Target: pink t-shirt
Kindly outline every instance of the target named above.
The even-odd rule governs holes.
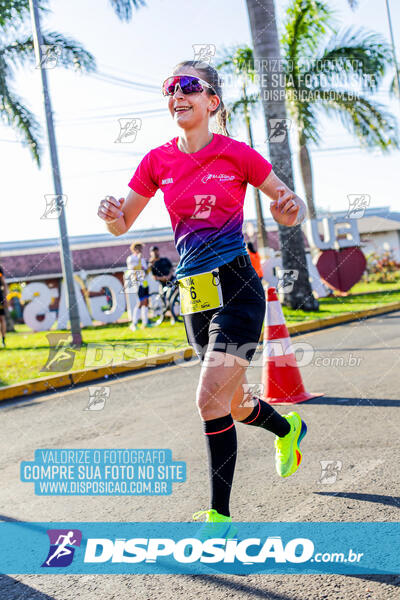
[[[165,204],[170,216],[176,247],[181,259],[175,273],[178,279],[183,277],[208,271],[231,261],[238,255],[247,253],[242,231],[243,221],[243,204],[248,182],[258,188],[272,170],[272,166],[263,156],[246,144],[220,134],[214,134],[212,141],[198,152],[186,153],[180,151],[177,145],[177,137],[147,153],[141,161],[128,185],[133,190],[143,196],[152,197],[159,187],[163,192]]]

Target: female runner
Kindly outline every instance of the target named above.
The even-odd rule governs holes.
[[[306,217],[305,203],[275,175],[269,162],[248,145],[230,138],[226,131],[226,112],[222,99],[221,81],[216,70],[210,65],[193,61],[185,61],[178,64],[163,84],[162,91],[167,98],[170,114],[180,129],[179,136],[148,152],[141,161],[129,183],[130,190],[125,200],[108,196],[100,202],[98,214],[106,223],[109,231],[117,236],[127,232],[158,189],[162,189],[174,232],[175,243],[180,259],[176,272],[181,296],[181,304],[188,342],[193,346],[202,363],[196,397],[198,410],[203,423],[209,461],[210,495],[210,509],[194,513],[193,519],[205,514],[207,523],[223,522],[225,530],[231,520],[229,503],[237,452],[236,421],[268,430],[275,434],[276,468],[279,476],[286,477],[296,472],[302,459],[299,444],[306,431],[305,424],[296,412],[282,416],[271,406],[259,398],[245,397],[246,371],[259,342],[266,306],[264,289],[247,253],[242,232],[243,206],[247,183],[257,187],[272,200],[270,207],[273,218],[282,225],[291,227],[300,223]],[[216,115],[222,134],[210,133],[209,122]]]

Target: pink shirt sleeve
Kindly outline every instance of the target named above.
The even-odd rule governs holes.
[[[244,175],[246,180],[255,187],[259,187],[263,182],[272,170],[272,166],[262,155],[247,144],[243,142],[243,149],[241,159],[243,162]]]
[[[133,176],[128,185],[132,190],[141,195],[150,198],[155,194],[159,186],[158,187],[157,179],[154,173],[152,162],[151,151],[145,155],[139,164]]]

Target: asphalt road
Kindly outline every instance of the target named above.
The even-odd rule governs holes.
[[[192,513],[208,507],[208,489],[205,447],[202,430],[194,399],[199,370],[195,363],[122,378],[110,383],[110,395],[102,411],[85,411],[89,396],[87,387],[22,402],[8,402],[0,405],[2,432],[0,439],[0,519],[26,521],[190,521]],[[302,444],[303,462],[298,472],[286,480],[279,479],[274,470],[273,435],[257,428],[237,425],[239,451],[232,495],[231,512],[237,521],[398,521],[400,512],[399,481],[399,426],[400,316],[399,312],[356,323],[348,324],[294,338],[306,389],[311,392],[325,392],[324,396],[296,406],[308,425],[308,433]],[[196,598],[207,599],[237,598],[281,600],[390,600],[399,597],[400,576],[278,575],[255,575],[244,577],[217,574],[196,576],[168,575],[36,575],[0,576],[1,600],[114,600],[135,599],[164,600]],[[171,496],[100,497],[35,496],[32,484],[19,482],[19,465],[21,460],[32,460],[36,448],[172,448],[174,459],[187,462],[187,481],[175,485]],[[320,461],[341,461],[342,465],[335,482],[329,483],[323,481]],[[261,380],[261,367],[255,366],[248,370],[249,381],[255,383]],[[278,407],[281,413],[288,412],[287,407]],[[302,359],[300,347],[307,350]]]

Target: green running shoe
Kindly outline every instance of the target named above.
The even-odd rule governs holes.
[[[232,523],[232,518],[219,513],[214,509],[210,509],[208,510],[204,510],[194,513],[192,518],[195,520],[199,519],[201,516],[206,515],[205,523],[204,524],[197,533],[196,538],[203,542],[208,539],[215,538],[220,538],[231,539],[235,538],[238,532]]]
[[[307,426],[301,419],[298,413],[292,412],[287,415],[281,415],[288,421],[291,426],[289,433],[283,437],[276,436],[274,443],[276,451],[275,459],[276,471],[282,477],[288,477],[296,472],[302,461],[302,454],[299,447],[301,441],[307,432]]]

